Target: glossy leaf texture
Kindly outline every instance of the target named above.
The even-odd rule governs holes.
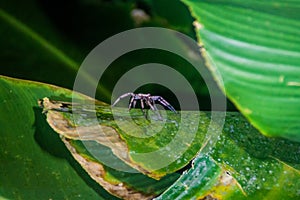
[[[238,113],[227,113],[224,129],[215,146],[203,146],[203,140],[195,140],[193,144],[194,148],[209,148],[206,155],[200,153],[178,180],[174,183],[179,175],[175,173],[165,175],[158,181],[140,173],[131,173],[123,172],[102,164],[86,147],[85,138],[79,140],[64,131],[66,137],[59,135],[51,129],[49,109],[45,118],[41,108],[37,107],[37,100],[47,96],[52,99],[70,101],[71,91],[57,87],[39,83],[8,78],[2,76],[0,80],[1,98],[1,127],[5,127],[1,133],[3,144],[0,151],[1,167],[0,173],[1,182],[0,193],[1,197],[9,199],[38,199],[42,197],[36,191],[43,191],[43,198],[64,198],[115,199],[100,188],[102,188],[119,197],[126,199],[149,199],[164,192],[158,199],[222,198],[227,199],[263,198],[282,199],[299,199],[300,180],[300,144],[285,139],[269,138],[263,136],[255,129]],[[109,107],[105,104],[98,102],[102,106],[99,111],[102,126],[114,127]],[[95,151],[99,152],[112,163],[123,163],[122,159],[115,155],[113,150],[104,146],[97,145]],[[141,127],[145,122],[144,116],[138,109],[129,115],[121,107],[116,114],[128,123],[130,117],[141,122]],[[140,144],[135,139],[125,138],[126,144]],[[75,98],[91,101],[92,99],[76,93]],[[91,128],[88,116],[86,115],[85,121],[81,124]],[[67,113],[60,115],[67,120],[69,119]],[[122,132],[115,128],[119,134],[114,136],[122,137]],[[194,117],[195,112],[190,112],[190,118]],[[152,143],[148,143],[144,148],[151,147]],[[93,143],[97,142],[95,138],[88,142]],[[182,163],[176,163],[178,168]],[[14,167],[18,165],[18,172]],[[61,119],[55,122],[63,122]],[[187,165],[189,160],[184,161]],[[104,122],[105,117],[108,122]],[[144,150],[140,147],[139,151]],[[87,135],[92,139],[91,135]]]
[[[145,118],[144,114],[138,109],[134,109],[129,114],[126,108],[114,108],[112,112],[111,106],[98,103],[93,111],[92,103],[86,102],[73,105],[69,102],[52,101],[45,97],[41,103],[47,116],[47,121],[52,128],[58,133],[69,140],[82,141],[87,150],[102,162],[108,161],[108,166],[112,166],[129,171],[125,167],[118,167],[118,163],[123,162],[142,173],[156,179],[160,179],[166,175],[178,171],[189,163],[195,156],[208,137],[207,132],[211,120],[208,113],[193,111],[185,111],[176,114],[168,110],[168,115],[164,115],[164,120],[158,119],[157,113],[148,112],[148,116],[151,120]],[[101,155],[101,151],[102,146],[108,147],[111,151],[111,155],[115,155],[116,159],[111,156],[107,159],[105,155]],[[190,123],[180,121],[181,114],[188,119]],[[109,159],[115,160],[115,164],[112,163]],[[213,125],[209,128],[218,128]],[[71,109],[74,112],[70,113]]]
[[[237,113],[228,113],[223,132],[214,148],[207,154],[199,154],[192,163],[190,168],[169,188],[160,196],[155,200],[168,199],[172,200],[193,199],[271,199],[277,200],[286,199],[300,199],[299,191],[300,187],[300,144],[284,139],[272,138],[268,138],[262,135]]]
[[[1,95],[0,100],[1,104],[0,108],[1,122],[0,120],[2,144],[0,146],[0,197],[7,199],[104,199],[118,199],[104,190],[98,183],[100,178],[104,188],[111,193],[124,199],[147,199],[161,192],[171,184],[179,176],[175,174],[168,176],[160,181],[157,181],[139,173],[123,173],[104,166],[90,157],[85,151],[78,152],[73,150],[74,146],[79,148],[80,143],[75,144],[73,141],[61,139],[57,133],[53,131],[47,123],[41,108],[38,107],[37,100],[46,96],[66,100],[72,98],[72,91],[46,84],[16,79],[0,76],[0,89]],[[91,100],[90,98],[79,94],[75,94],[75,98]],[[92,171],[86,170],[82,170],[90,167]],[[83,165],[80,161],[84,161]],[[96,175],[98,179],[94,179]]]
[[[195,19],[195,25],[202,51],[208,66],[219,84],[228,97],[251,122],[257,128],[264,134],[268,136],[278,136],[290,139],[296,141],[300,141],[300,55],[300,40],[299,36],[300,32],[300,8],[297,1],[251,1],[247,2],[238,0],[195,1],[189,0],[183,0],[190,10]]]
[[[72,198],[76,199],[89,198],[99,198],[101,199],[114,198],[92,181],[89,177],[74,160],[61,142],[58,136],[48,125],[45,121],[44,117],[40,114],[41,110],[37,105],[37,99],[41,98],[46,95],[53,96],[67,96],[72,93],[68,90],[62,89],[54,86],[16,79],[13,79],[2,76],[0,78],[0,87],[1,95],[0,99],[1,105],[0,107],[1,121],[0,120],[2,142],[0,146],[0,158],[1,162],[0,169],[0,197],[7,199],[57,199]]]

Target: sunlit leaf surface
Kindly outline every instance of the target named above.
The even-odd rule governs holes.
[[[38,107],[37,100],[46,96],[52,99],[65,101],[71,101],[71,92],[65,89],[44,84],[3,77],[0,80],[1,100],[2,129],[1,162],[0,178],[2,183],[0,188],[1,196],[10,199],[38,199],[36,191],[44,191],[42,195],[46,198],[94,198],[113,199],[102,187],[114,195],[128,199],[148,199],[163,193],[159,198],[166,199],[213,198],[219,197],[225,199],[231,198],[236,199],[252,198],[291,199],[299,199],[300,172],[300,147],[299,143],[277,138],[268,138],[262,135],[254,128],[238,113],[227,113],[223,132],[219,137],[214,147],[197,139],[192,145],[199,150],[207,144],[209,148],[206,154],[199,153],[196,159],[186,167],[180,178],[174,183],[180,174],[173,173],[166,175],[167,171],[160,170],[160,174],[164,173],[159,181],[148,177],[153,172],[145,173],[150,168],[144,166],[142,160],[127,161],[118,154],[119,149],[115,149],[108,145],[100,145],[99,141],[95,135],[90,135],[89,141],[85,138],[78,138],[77,134],[54,132],[49,126],[54,119],[48,114],[55,110],[46,111]],[[98,110],[101,124],[111,128],[104,129],[104,134],[115,133],[109,138],[115,138],[122,143],[123,147],[128,148],[132,144],[138,144],[130,136],[121,141],[122,133],[114,124],[114,119],[111,119],[110,106],[102,103]],[[131,170],[139,170],[143,173],[129,173],[114,169],[118,166],[122,168],[122,163],[132,166]],[[133,110],[132,118],[141,122],[141,128],[146,121],[140,110]],[[123,121],[129,120],[128,112],[122,108],[117,108],[118,117],[125,117]],[[60,118],[55,122],[64,122],[70,119],[67,112],[60,112]],[[76,93],[76,97],[86,102],[93,100],[85,96]],[[97,150],[100,156],[107,159],[105,165],[94,155]],[[81,123],[86,125],[85,128],[91,128],[88,118]],[[195,112],[184,111],[190,114],[190,121],[194,116]],[[96,149],[86,148],[89,143]],[[176,167],[182,166],[181,162],[177,163]],[[150,144],[144,148],[149,151]],[[205,134],[200,128],[198,133]],[[104,124],[104,118],[108,119]],[[196,155],[190,155],[191,159]],[[139,147],[141,152],[143,147]],[[17,171],[14,166],[18,166]]]
[[[280,200],[285,199],[300,199],[299,191],[300,187],[300,144],[288,140],[269,138],[263,136],[256,130],[244,119],[235,113],[228,113],[223,133],[220,137],[215,147],[207,154],[199,154],[190,167],[168,190],[156,199],[254,199],[276,199]]]
[[[214,75],[220,86],[240,110],[251,122],[257,128],[264,134],[270,136],[279,136],[296,141],[300,141],[300,55],[300,25],[299,21],[300,17],[300,8],[297,1],[251,1],[247,2],[238,0],[220,1],[199,1],[183,0],[188,6],[196,20],[194,24],[198,35],[200,44],[204,46],[203,51],[208,66]]]
[[[47,96],[57,99],[64,100],[72,98],[72,91],[46,84],[9,78],[1,76],[0,81],[1,102],[0,111],[1,119],[0,123],[1,129],[2,145],[0,145],[0,159],[1,163],[0,170],[0,194],[1,198],[12,199],[89,199],[118,199],[108,193],[109,192],[119,197],[126,199],[148,199],[166,189],[178,176],[177,174],[167,176],[159,182],[139,173],[123,173],[105,166],[98,162],[83,149],[79,141],[67,140],[59,137],[57,133],[53,131],[47,123],[41,108],[38,107],[37,100]],[[76,98],[91,100],[91,99],[83,95],[75,94]],[[105,154],[108,158],[110,154]],[[104,187],[108,192],[103,189]]]

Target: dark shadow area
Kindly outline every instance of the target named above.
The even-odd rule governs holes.
[[[188,98],[192,95],[196,95],[200,104],[201,110],[211,110],[211,100],[209,95],[208,97],[208,90],[206,84],[203,79],[201,74],[188,61],[181,57],[168,51],[155,49],[146,49],[141,49],[129,52],[121,56],[117,59],[112,62],[112,63],[105,71],[99,82],[100,83],[99,87],[103,87],[108,88],[111,92],[119,80],[122,76],[131,70],[138,66],[151,63],[157,63],[162,64],[168,66],[182,75],[184,79],[188,81],[192,88],[194,93],[187,92],[185,88],[178,83],[173,86],[178,88],[178,95],[184,96]],[[167,100],[176,110],[180,109],[179,103],[175,96],[169,89],[158,84],[148,84],[137,88],[136,92],[143,93],[149,93],[152,95],[157,95],[161,96]],[[142,73],[137,77],[132,77],[132,82],[147,80],[149,79],[149,74],[145,72],[146,73]],[[165,81],[174,82],[173,78],[168,74],[158,74],[158,76],[165,76]],[[184,107],[191,108],[195,107],[192,105],[184,105]],[[150,78],[153,79],[153,83],[157,83],[157,79],[154,77]],[[110,102],[110,98],[109,100],[104,99],[105,102]],[[124,93],[129,92],[135,92],[133,91],[124,91]]]
[[[111,1],[107,2],[103,1],[94,1],[68,0],[64,1],[54,0],[42,0],[38,2],[41,9],[47,15],[51,22],[60,32],[63,35],[80,47],[83,52],[87,53],[99,43],[108,37],[129,29],[134,28],[134,23],[130,15],[130,11],[134,5],[134,2],[115,2]]]

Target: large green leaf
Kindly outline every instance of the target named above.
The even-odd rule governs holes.
[[[46,97],[41,103],[47,116],[47,120],[50,126],[57,132],[70,140],[95,141],[95,144],[85,144],[90,148],[95,148],[98,153],[99,144],[110,148],[114,155],[130,166],[143,173],[157,179],[174,172],[182,168],[188,164],[198,152],[205,140],[207,140],[207,131],[210,124],[210,118],[209,113],[194,111],[183,111],[177,114],[169,112],[166,121],[157,120],[157,116],[152,115],[153,119],[150,123],[139,110],[134,110],[130,116],[126,108],[117,109],[113,114],[109,105],[101,104],[98,103],[96,108],[97,114],[97,120],[93,120],[94,113],[92,105],[88,101],[78,105],[73,105],[67,102],[51,101]],[[180,114],[187,118],[189,123],[184,123],[181,121]],[[217,126],[212,125],[210,128],[215,128],[217,131]],[[195,123],[199,123],[199,126],[194,126]],[[98,156],[101,161],[102,156]],[[70,110],[76,110],[71,113]],[[176,150],[183,149],[179,151],[174,151]]]
[[[157,198],[157,200],[164,199],[188,199],[275,199],[281,200],[284,199],[299,199],[300,177],[300,147],[299,143],[288,141],[290,140],[275,138],[268,138],[262,135],[237,113],[228,113],[223,132],[214,148],[207,154],[199,154],[192,164],[191,168],[178,179],[167,191]]]
[[[90,177],[95,179],[99,183],[100,178],[102,186],[110,192],[120,197],[130,199],[147,199],[160,192],[176,179],[177,175],[167,177],[161,181],[157,181],[141,174],[124,173],[116,171],[97,162],[84,152],[79,152],[72,150],[71,141],[63,140],[69,149],[69,151],[65,148],[57,133],[50,128],[42,114],[42,109],[38,107],[37,100],[45,96],[63,99],[70,98],[73,93],[69,90],[45,84],[9,78],[1,76],[0,79],[1,105],[0,109],[1,121],[0,120],[2,144],[0,147],[0,160],[1,164],[0,169],[0,197],[11,199],[66,199],[70,198],[75,199],[116,199],[105,191],[95,182]],[[92,176],[87,169],[88,175],[80,166],[72,157],[72,156],[81,164],[84,169],[92,167],[94,175]],[[85,96],[77,94],[77,98],[86,99],[90,99]],[[84,161],[85,166],[79,161]],[[73,145],[77,146],[81,144]]]
[[[227,199],[231,198],[232,194],[236,194],[235,198],[240,199],[245,195],[236,181],[226,170],[220,168],[210,157],[205,155],[199,154],[193,162],[193,167],[185,173],[163,194],[156,198],[156,200],[170,199],[174,200],[185,199]]]
[[[227,95],[250,121],[256,127],[264,134],[270,136],[280,136],[296,141],[300,141],[300,89],[300,40],[299,36],[300,32],[300,8],[297,1],[252,1],[248,2],[237,0],[196,1],[188,0],[183,0],[188,6],[196,20],[195,25],[201,45],[204,45],[203,52],[208,66]]]
[[[113,197],[103,191],[99,185],[92,181],[93,179],[111,193],[117,196],[128,199],[148,199],[165,191],[160,198],[165,199],[181,199],[218,197],[227,199],[232,197],[242,199],[246,196],[254,199],[268,197],[275,199],[289,198],[294,199],[299,198],[300,172],[299,143],[277,138],[268,138],[259,134],[239,113],[228,113],[223,132],[214,147],[210,147],[207,155],[199,154],[189,167],[188,173],[183,173],[180,179],[168,189],[167,188],[178,177],[177,173],[165,176],[159,181],[150,178],[140,173],[133,174],[119,171],[104,165],[86,150],[82,140],[74,139],[65,133],[65,137],[58,137],[58,134],[51,130],[46,120],[51,124],[49,110],[47,112],[47,120],[43,116],[42,109],[37,106],[37,99],[47,96],[55,99],[66,100],[71,97],[71,91],[50,85],[2,77],[0,79],[1,103],[1,134],[3,143],[0,147],[1,170],[0,175],[1,182],[0,191],[0,196],[9,199],[39,199],[41,194],[36,191],[43,191],[44,198],[96,198],[113,199]],[[114,137],[122,136],[122,131],[116,128],[108,106],[102,103],[102,109],[98,110],[103,125],[106,117],[106,126],[112,126],[117,133]],[[97,150],[105,156],[113,163],[122,161],[106,147],[101,147],[97,145]],[[142,126],[146,122],[141,112],[133,110],[132,118],[140,121]],[[128,121],[128,115],[121,107],[116,114],[125,117],[124,122]],[[203,140],[195,140],[192,146],[201,150]],[[184,166],[180,163],[170,165],[170,172],[179,166]],[[76,93],[76,98],[91,100],[85,96]],[[134,139],[125,138],[128,145],[132,142],[138,144]],[[195,112],[184,111],[190,113],[190,121],[194,116]],[[151,143],[146,145],[144,150],[149,150]],[[89,126],[87,116],[85,121],[81,121]],[[62,117],[68,119],[67,112]],[[205,134],[201,128],[197,132]],[[58,123],[64,121],[56,119]],[[186,159],[183,163],[188,164]],[[65,109],[67,104],[63,104]],[[87,173],[83,172],[82,167]],[[201,124],[206,122],[202,120]],[[166,173],[164,168],[162,172]]]
[[[40,84],[28,81],[23,81],[16,79],[12,79],[0,76],[0,91],[1,95],[0,100],[1,104],[0,108],[1,122],[0,120],[1,131],[0,160],[0,196],[7,199],[63,199],[67,198],[78,199],[86,198],[84,199],[96,198],[105,199],[113,197],[96,185],[72,158],[70,154],[61,143],[56,133],[52,131],[45,121],[44,117],[40,114],[41,110],[37,106],[36,100],[46,95],[52,96],[63,95],[70,95],[70,91],[56,87],[44,84]]]
[[[298,188],[300,181],[299,176],[300,148],[299,143],[277,138],[273,139],[263,136],[254,128],[238,113],[228,112],[223,131],[215,146],[210,148],[206,156],[201,153],[192,163],[188,172],[183,174],[180,179],[163,194],[158,199],[220,198],[227,199],[254,199],[268,197],[274,199],[299,199]],[[98,105],[97,114],[98,119],[95,123],[101,125],[102,133],[95,134],[94,128],[95,124],[90,122],[89,113],[91,109],[88,103],[73,106],[67,102],[47,102],[44,98],[44,109],[47,113],[47,122],[61,135],[72,140],[88,140],[97,142],[111,148],[114,154],[129,165],[150,176],[158,177],[174,171],[171,169],[179,169],[188,163],[189,159],[184,155],[175,162],[170,164],[166,170],[161,168],[158,172],[151,170],[151,164],[159,162],[158,156],[156,159],[140,160],[134,157],[132,153],[154,151],[165,146],[164,140],[170,141],[174,139],[173,132],[180,135],[172,126],[171,121],[181,122],[175,117],[169,116],[165,124],[167,128],[160,131],[150,139],[141,136],[149,134],[151,126],[146,129],[142,128],[148,124],[142,113],[135,111],[129,117],[125,109],[118,109],[113,118],[110,109],[107,105]],[[76,113],[70,114],[68,109],[83,109],[79,114],[84,117],[76,127],[81,136],[77,136],[73,131],[75,127],[72,118],[77,118]],[[197,136],[192,144],[193,148],[187,149],[187,153],[194,156],[194,149],[206,148],[204,140]],[[188,117],[191,123],[196,116],[194,111],[181,111],[181,114],[188,112]],[[203,125],[208,124],[210,120],[205,120],[207,114],[203,113],[200,118],[202,119],[199,123]],[[203,136],[207,134],[206,128],[200,128],[196,133]],[[127,123],[127,130],[134,132],[136,137],[131,137],[123,128]],[[178,126],[182,126],[186,136],[191,130],[182,123]],[[142,130],[131,124],[131,117]],[[113,141],[114,145],[110,145],[105,139]],[[168,151],[165,155],[172,155],[172,151]],[[115,124],[119,119],[123,124]],[[185,143],[182,137],[180,143]],[[75,146],[78,152],[82,151]],[[179,142],[176,147],[179,148]]]

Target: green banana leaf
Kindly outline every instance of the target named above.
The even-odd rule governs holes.
[[[187,165],[195,156],[207,138],[207,134],[210,123],[210,117],[208,113],[191,111],[184,111],[175,114],[168,110],[167,121],[160,121],[157,115],[151,116],[154,119],[150,122],[146,119],[141,111],[135,110],[129,115],[127,109],[116,109],[113,114],[109,105],[98,103],[96,110],[97,120],[93,121],[93,115],[91,103],[87,102],[77,105],[73,105],[67,102],[53,101],[45,98],[40,102],[47,116],[47,121],[52,128],[61,135],[71,140],[92,141],[96,141],[95,144],[85,144],[90,148],[100,148],[96,145],[100,144],[108,147],[112,150],[114,155],[120,159],[128,165],[145,174],[156,179],[159,179],[167,174],[175,172]],[[181,123],[181,117],[184,113],[184,118],[190,119]],[[76,109],[78,113],[68,112]],[[217,130],[217,126],[213,126],[209,127]],[[191,124],[200,124],[200,126],[194,126]],[[99,159],[104,157],[100,154]],[[133,121],[129,120],[133,116]],[[97,154],[98,150],[93,151]]]
[[[49,85],[9,78],[1,76],[0,80],[1,104],[0,108],[1,118],[0,122],[2,143],[0,146],[0,157],[1,161],[0,170],[0,197],[7,199],[67,199],[65,198],[80,199],[85,198],[116,199],[101,188],[93,181],[89,178],[88,174],[83,171],[78,163],[73,160],[71,154],[67,151],[57,135],[45,122],[44,116],[40,115],[41,110],[38,108],[36,100],[46,95],[54,96],[71,94],[68,90]]]
[[[122,173],[104,166],[99,163],[95,163],[93,159],[88,159],[89,155],[72,151],[70,145],[71,141],[60,139],[59,135],[52,130],[47,123],[41,108],[38,107],[37,100],[46,96],[63,99],[72,97],[72,92],[69,90],[45,84],[30,81],[26,81],[0,76],[0,82],[1,122],[0,120],[2,144],[0,147],[0,197],[8,199],[66,199],[70,198],[75,199],[117,199],[106,191],[94,181],[88,173],[74,159],[86,159],[90,166],[95,166],[94,170],[100,174],[102,179],[102,184],[109,192],[126,199],[148,199],[154,195],[160,193],[179,176],[176,174],[168,176],[160,182],[137,173]],[[78,98],[90,99],[83,95],[77,94]],[[64,142],[68,146],[70,151],[65,147]]]
[[[37,104],[37,100],[46,97],[56,100],[70,101],[71,92],[65,89],[43,84],[13,79],[1,76],[0,81],[1,100],[0,122],[2,141],[0,148],[0,198],[7,199],[117,199],[111,193],[122,198],[151,198],[165,191],[158,199],[189,199],[193,198],[206,199],[218,198],[229,199],[299,199],[299,162],[299,144],[280,139],[272,139],[262,136],[239,114],[228,114],[224,131],[216,145],[207,156],[200,153],[191,165],[187,165],[203,145],[203,138],[195,142],[186,160],[168,170],[155,171],[153,177],[162,179],[158,181],[141,174],[122,173],[100,163],[84,149],[83,142],[62,137],[50,128],[46,122],[47,118]],[[299,27],[299,7],[290,2],[260,1],[251,2],[229,1],[189,1],[185,0],[197,21],[196,25],[200,26],[200,39],[206,49],[206,55],[211,68],[216,67],[228,78],[223,78],[228,96],[251,122],[265,134],[284,137],[299,141],[299,108],[297,103],[299,95],[298,89],[299,43],[297,39]],[[71,88],[77,69],[84,55],[98,43],[99,31],[88,31],[97,35],[91,42],[84,48],[75,46],[81,42],[86,45],[87,41],[62,35],[35,1],[18,2],[6,1],[0,2],[0,33],[7,35],[1,39],[2,49],[1,62],[6,64],[1,69],[1,73],[60,85]],[[100,147],[107,152],[111,162],[122,162],[108,147]],[[138,121],[146,122],[139,111],[134,111],[130,114]],[[185,166],[188,170],[171,186],[179,175],[173,172]],[[101,88],[97,97],[108,100],[109,93]],[[142,166],[143,160],[137,160],[138,165],[146,169],[147,175],[151,175],[151,166]],[[102,169],[103,176],[95,177],[96,171],[88,166],[94,166]],[[122,19],[128,19],[129,7],[121,10]],[[184,31],[189,31],[189,27],[184,24],[172,27]],[[242,41],[245,45],[240,48],[228,38]],[[129,145],[144,144],[140,142],[125,138]],[[168,142],[157,136],[156,140],[164,144]],[[24,9],[31,14],[28,18],[22,14]],[[257,65],[247,61],[258,58]],[[151,146],[147,144],[147,149],[138,151],[148,151]],[[200,87],[202,94],[207,91]],[[78,98],[88,98],[78,94]],[[150,2],[159,7],[159,3]],[[33,53],[28,55],[28,48]],[[197,79],[196,86],[201,85]],[[100,13],[97,6],[96,13]]]
[[[228,113],[223,131],[214,147],[209,147],[209,151],[205,154],[199,152],[200,147],[205,148],[202,140],[197,140],[193,145],[198,148],[198,155],[189,166],[189,160],[185,161],[187,172],[183,172],[180,178],[174,183],[180,174],[170,172],[158,181],[139,173],[129,173],[116,170],[103,164],[87,151],[83,140],[76,139],[69,136],[55,133],[50,127],[49,114],[50,110],[46,111],[39,107],[36,100],[46,96],[59,100],[68,100],[71,96],[71,91],[50,85],[9,78],[1,76],[1,114],[2,140],[4,145],[1,146],[1,197],[9,199],[36,199],[41,197],[38,191],[43,191],[44,198],[93,198],[114,199],[109,194],[103,191],[103,187],[112,194],[124,199],[150,199],[164,192],[158,199],[185,199],[196,198],[251,199],[272,197],[272,199],[280,199],[284,198],[293,199],[299,198],[300,173],[300,144],[283,139],[269,138],[263,136],[254,128],[238,113]],[[113,149],[97,146],[99,152],[100,151],[113,162],[124,162],[114,155]],[[98,110],[99,114],[111,122],[106,125],[114,126],[107,105],[102,103],[103,110]],[[131,116],[145,123],[142,111],[134,110]],[[76,98],[85,99],[85,103],[92,100],[88,97],[75,93]],[[118,111],[120,115],[125,116],[125,111],[121,107]],[[118,135],[122,137],[121,130],[114,129]],[[69,121],[67,113],[61,116]],[[130,138],[125,138],[126,144],[130,144]],[[184,166],[179,162],[177,168]],[[197,132],[205,133],[201,129]]]
[[[300,144],[285,139],[273,138],[268,138],[262,135],[237,113],[227,113],[227,116],[223,132],[214,148],[208,154],[199,154],[193,162],[189,170],[185,173],[169,188],[160,196],[155,200],[166,199],[249,199],[299,199],[300,195],[299,191],[300,187],[300,153]]]
[[[264,134],[268,136],[278,136],[290,139],[296,141],[300,141],[300,89],[300,40],[299,36],[300,30],[300,9],[297,1],[251,1],[247,2],[239,0],[222,0],[210,1],[204,0],[200,1],[182,0],[189,8],[196,21],[194,23],[199,40],[199,42],[203,47],[202,51],[208,66],[211,70],[219,84],[228,97],[251,122],[257,128]]]

